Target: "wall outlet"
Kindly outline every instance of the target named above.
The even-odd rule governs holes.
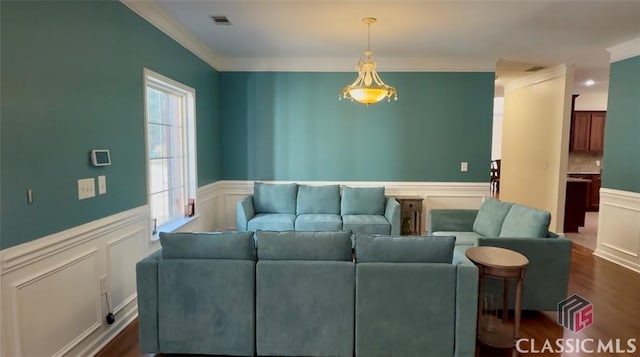
[[[600,167],[601,165],[601,161],[600,160],[596,160],[595,163],[597,167]]]
[[[80,200],[95,197],[95,179],[93,178],[88,178],[84,179],[79,179],[78,182],[78,199]]]
[[[100,175],[102,176],[98,176],[98,193],[99,195],[106,194],[107,190],[106,185],[106,176],[104,175]]]
[[[467,172],[468,170],[468,162],[461,162],[460,167],[460,171],[463,172]]]

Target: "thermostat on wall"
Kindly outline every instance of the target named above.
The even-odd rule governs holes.
[[[91,164],[96,167],[101,166],[107,166],[111,165],[111,162],[109,150],[105,149],[93,149],[90,153],[91,160]]]

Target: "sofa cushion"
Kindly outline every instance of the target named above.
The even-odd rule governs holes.
[[[335,214],[302,214],[296,217],[295,224],[295,231],[342,231],[342,220],[340,216]]]
[[[226,233],[169,233],[161,232],[159,235],[162,248],[162,254],[164,259],[228,259],[251,260],[255,261],[256,257],[252,232]]]
[[[482,237],[481,235],[475,232],[446,231],[441,231],[437,232],[433,232],[433,236],[455,236],[456,240],[455,245],[458,246],[477,246],[478,242],[478,238]]]
[[[383,215],[385,210],[386,199],[384,195],[384,187],[360,187],[356,188],[352,187],[344,187],[342,195],[341,206],[341,215]]]
[[[260,230],[294,230],[294,223],[296,218],[295,214],[262,214],[258,214],[249,221],[247,225],[247,230],[254,232]]]
[[[281,213],[296,214],[297,183],[285,184],[269,184],[258,182],[256,182],[254,186],[254,195],[253,199],[254,209],[256,213]]]
[[[343,230],[347,231],[351,231],[355,233],[384,234],[390,234],[391,230],[391,225],[384,216],[378,215],[342,215],[343,226]]]
[[[514,204],[509,211],[504,220],[499,237],[521,237],[528,238],[547,237],[551,216],[549,212],[530,207],[525,206],[518,204]]]
[[[297,214],[331,214],[340,215],[340,189],[339,185],[314,186],[304,185],[300,185],[298,188],[297,201]]]
[[[259,260],[318,260],[341,261],[352,261],[351,236],[351,232],[308,232],[286,231],[281,232],[271,231],[259,231],[255,234],[258,248],[257,252]]]
[[[457,290],[457,267],[451,264],[358,263],[356,267],[355,356],[362,357],[410,357],[473,356],[473,353],[454,353],[454,349],[461,343],[459,339],[472,337],[458,335],[460,321],[472,320],[468,315],[459,316],[456,307],[458,303]],[[475,317],[471,324],[475,325]]]
[[[511,203],[506,203],[492,198],[488,198],[481,205],[473,225],[473,231],[474,231],[484,236],[491,237],[499,237],[503,222],[512,205]]]
[[[153,329],[158,341],[157,351],[169,354],[178,353],[190,356],[202,354],[244,356],[253,356],[255,352],[255,276],[256,262],[246,260],[214,260],[203,263],[194,259],[170,259],[158,262],[157,272],[152,278],[157,281],[156,301],[157,307],[153,312],[157,319],[157,324]],[[141,319],[141,331],[151,328]],[[146,302],[139,299],[138,303],[144,306]]]
[[[414,236],[410,237],[404,236],[385,236],[362,234],[356,234],[356,262],[398,262],[421,263],[452,263],[453,251],[456,239],[454,236],[422,236],[418,237]]]

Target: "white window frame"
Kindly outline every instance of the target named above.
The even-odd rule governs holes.
[[[184,158],[183,163],[184,197],[186,202],[189,198],[196,199],[197,189],[197,155],[195,106],[196,94],[195,89],[144,67],[143,76],[144,124],[146,175],[146,193],[151,229],[156,228],[156,232],[151,234],[151,240],[158,240],[158,232],[172,232],[187,224],[197,217],[197,210],[192,217],[180,216],[172,219],[159,226],[155,227],[151,215],[151,164],[149,148],[149,128],[148,91],[149,87],[174,94],[182,98],[183,102],[183,145]],[[196,211],[198,206],[196,203]]]

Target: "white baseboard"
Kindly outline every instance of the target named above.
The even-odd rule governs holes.
[[[640,194],[632,192],[602,188],[600,191],[600,203],[597,240],[597,246],[594,253],[595,255],[613,262],[640,273]]]

